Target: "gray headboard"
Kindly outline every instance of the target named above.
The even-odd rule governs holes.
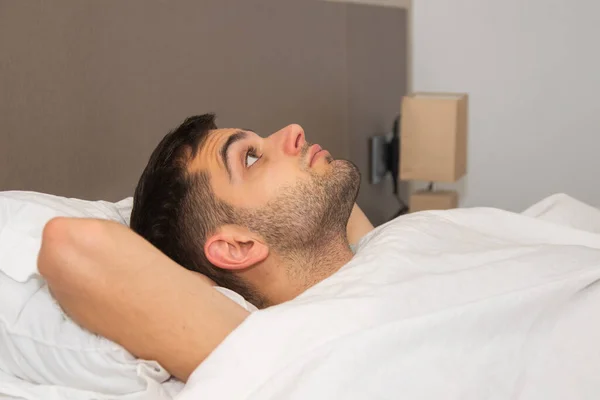
[[[284,5],[275,0],[258,2],[235,2],[235,10],[223,1],[180,2],[177,7],[162,1],[135,1],[81,2],[77,0],[62,0],[51,5],[44,2],[4,2],[0,14],[1,85],[0,98],[0,189],[27,189],[85,198],[118,199],[130,195],[150,153],[162,136],[189,115],[213,111],[222,116],[216,121],[222,126],[240,126],[267,133],[293,122],[302,123],[309,135],[341,156],[347,155],[344,90],[344,33],[342,29],[343,9],[321,2],[294,2]],[[292,14],[298,22],[289,21]]]
[[[0,2],[0,190],[32,190],[79,198],[115,200],[130,196],[150,153],[162,137],[189,115],[216,111],[218,126],[249,128],[266,135],[290,123],[301,123],[310,141],[319,143],[337,157],[351,158],[359,167],[364,177],[359,201],[367,213],[376,221],[395,212],[396,204],[390,185],[368,186],[368,136],[389,130],[405,90],[405,10],[317,1],[239,0],[186,0],[175,3],[160,0],[102,1],[59,0],[51,3],[40,1]]]

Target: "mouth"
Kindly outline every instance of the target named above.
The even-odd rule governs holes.
[[[322,155],[326,154],[327,152],[328,151],[322,149],[320,145],[316,144],[313,144],[309,149],[308,156],[309,163],[309,167],[312,167],[316,160]]]

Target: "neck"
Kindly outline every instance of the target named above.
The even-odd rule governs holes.
[[[248,275],[244,277],[261,293],[262,301],[259,307],[261,308],[282,303],[298,296],[306,290],[337,272],[341,267],[350,261],[353,255],[346,238],[342,237],[336,240],[324,241],[322,247],[309,250],[304,249],[283,255],[273,254],[256,270],[248,271]]]

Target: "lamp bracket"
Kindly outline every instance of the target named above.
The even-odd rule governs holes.
[[[387,135],[375,135],[370,138],[370,184],[376,184],[382,181],[389,172],[391,176],[394,184],[394,194],[398,194],[399,165],[400,157],[400,115],[394,121],[392,132]]]

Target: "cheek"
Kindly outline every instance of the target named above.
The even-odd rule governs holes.
[[[307,179],[306,174],[302,173],[297,167],[295,168],[291,165],[279,165],[266,168],[252,180],[249,184],[250,197],[258,203],[257,205],[263,205],[275,198],[288,188],[292,187],[302,180]]]

